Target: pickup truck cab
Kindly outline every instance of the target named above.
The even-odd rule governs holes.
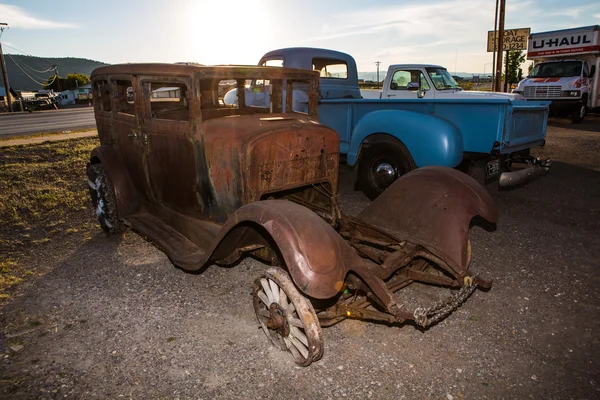
[[[544,144],[549,103],[544,101],[530,102],[519,100],[520,95],[471,95],[467,98],[433,98],[416,85],[414,98],[361,99],[356,63],[352,56],[342,52],[323,49],[302,47],[273,50],[265,54],[259,61],[260,66],[279,66],[315,70],[319,72],[319,122],[334,129],[340,137],[340,152],[348,165],[357,168],[357,185],[369,198],[375,198],[397,179],[413,169],[428,166],[459,167],[478,176],[479,180],[487,182],[499,177],[500,186],[513,186],[523,184],[548,172],[549,163],[530,156],[530,149]],[[245,100],[247,104],[257,101],[256,106],[263,105],[270,91],[257,81],[245,86]],[[295,110],[301,110],[302,104],[306,104],[306,88],[296,84],[292,89]],[[237,88],[224,95],[224,104],[237,104]],[[512,170],[513,162],[524,162],[528,167],[517,171]],[[431,92],[435,86],[425,75],[423,83],[428,82]]]
[[[382,87],[381,98],[396,99],[415,99],[420,97],[424,97],[434,99],[467,99],[490,98],[506,98],[514,100],[521,100],[524,98],[517,94],[491,92],[471,91],[463,90],[450,74],[445,67],[437,65],[415,64],[396,64],[389,67]]]

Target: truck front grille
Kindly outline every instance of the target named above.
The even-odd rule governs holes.
[[[525,86],[524,90],[524,94],[523,94],[525,98],[540,99],[557,98],[561,96],[561,86]]]

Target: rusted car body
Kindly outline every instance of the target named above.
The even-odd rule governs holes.
[[[88,168],[89,191],[101,226],[109,233],[122,231],[125,223],[163,249],[177,267],[195,272],[214,264],[230,265],[249,254],[274,267],[259,273],[254,285],[254,307],[260,324],[274,344],[291,353],[298,364],[306,366],[323,355],[321,328],[350,317],[398,324],[409,321],[424,328],[447,316],[478,287],[489,288],[492,283],[470,272],[471,248],[467,233],[475,216],[494,224],[499,216],[492,198],[471,177],[452,169],[440,167],[420,168],[400,178],[355,218],[341,214],[337,201],[339,142],[337,132],[317,122],[318,72],[283,68],[236,66],[208,67],[168,64],[128,64],[97,68],[92,75],[94,106],[101,145],[92,151]],[[396,292],[414,283],[451,290],[438,303],[419,306],[400,300]],[[270,102],[262,108],[245,104],[244,95],[235,106],[224,105],[221,87],[234,84],[242,94],[251,82],[257,97],[268,90]],[[308,113],[294,112],[292,94],[297,84],[308,91]]]

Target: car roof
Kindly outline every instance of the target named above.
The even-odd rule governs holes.
[[[206,78],[219,78],[223,79],[244,78],[263,78],[267,75],[275,77],[287,77],[291,79],[318,79],[319,73],[315,71],[311,71],[302,69],[274,67],[262,67],[251,65],[222,65],[204,66],[189,64],[145,63],[128,63],[103,66],[95,69],[91,75],[91,80],[96,79],[101,76],[112,75],[139,75],[164,76],[199,75]]]

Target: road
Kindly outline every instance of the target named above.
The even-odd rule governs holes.
[[[33,134],[51,132],[58,132],[68,130],[72,131],[89,128],[95,128],[95,122],[94,118],[93,107],[86,107],[84,108],[53,110],[25,113],[0,114],[0,138],[16,137]]]

